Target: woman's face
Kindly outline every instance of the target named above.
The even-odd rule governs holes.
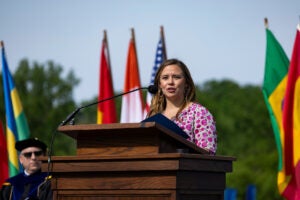
[[[182,102],[184,98],[184,93],[186,82],[183,72],[179,66],[175,65],[168,65],[163,69],[159,78],[159,87],[162,91],[168,101],[169,100],[175,102]]]

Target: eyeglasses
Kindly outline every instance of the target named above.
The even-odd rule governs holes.
[[[32,157],[32,153],[33,155],[34,153],[35,157],[38,157],[42,155],[43,153],[43,151],[35,151],[33,152],[27,152],[22,154],[23,156],[27,158],[31,158]]]

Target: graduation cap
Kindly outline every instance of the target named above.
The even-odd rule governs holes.
[[[27,139],[20,141],[16,142],[15,147],[18,151],[21,151],[26,148],[31,147],[36,147],[40,148],[45,152],[47,148],[46,144],[43,142],[39,140],[37,139],[39,138],[29,138],[31,139]]]

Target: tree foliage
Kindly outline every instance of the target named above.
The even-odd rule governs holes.
[[[65,77],[61,77],[63,71],[61,66],[57,65],[50,61],[45,66],[42,64],[34,63],[30,67],[30,63],[25,59],[20,62],[19,66],[13,76],[17,90],[19,94],[24,111],[27,119],[31,134],[31,137],[37,137],[45,142],[49,148],[54,133],[55,139],[53,150],[53,153],[57,155],[69,154],[75,152],[75,142],[69,137],[57,132],[56,131],[60,121],[66,117],[66,113],[69,113],[74,110],[76,105],[73,99],[73,89],[79,82],[79,81],[71,70]],[[3,93],[2,80],[1,83],[1,99],[3,99]],[[5,112],[1,112],[1,118],[5,120]],[[4,110],[4,102],[1,106],[1,111]],[[60,148],[63,146],[67,148]]]
[[[245,194],[247,186],[251,184],[256,186],[257,190],[257,199],[283,199],[278,195],[277,182],[277,151],[268,113],[265,105],[260,87],[251,85],[241,86],[230,80],[224,80],[220,81],[212,80],[197,86],[197,93],[198,101],[210,110],[214,116],[217,123],[218,139],[218,155],[232,156],[237,159],[233,163],[233,172],[227,174],[227,187],[236,188],[238,191],[238,199],[245,199]],[[74,101],[73,96],[73,90],[79,83],[72,70],[64,77],[62,77],[63,72],[62,67],[51,62],[46,63],[45,65],[36,63],[31,64],[26,60],[22,60],[14,76],[15,83],[30,127],[32,137],[38,137],[46,142],[49,145],[54,134],[54,155],[71,155],[75,153],[75,141],[69,137],[58,132],[56,130],[61,121],[78,106]],[[80,111],[75,119],[75,124],[96,123],[96,114],[97,106],[91,106]],[[0,105],[0,114],[1,120],[5,118],[4,103]],[[96,96],[95,98],[83,101],[80,105],[86,105],[97,100]],[[121,103],[121,98],[116,98],[117,108],[120,111]],[[0,96],[3,101],[3,89],[1,80]]]
[[[218,139],[218,146],[217,155],[227,155],[236,157],[236,161],[233,164],[233,172],[227,175],[227,187],[238,188],[238,193],[239,199],[244,199],[246,190],[248,185],[252,184],[256,186],[258,199],[281,199],[278,192],[277,185],[277,151],[268,113],[265,105],[260,87],[248,85],[241,87],[237,84],[229,80],[211,81],[207,82],[202,86],[198,86],[198,101],[207,107],[213,114],[217,123]]]

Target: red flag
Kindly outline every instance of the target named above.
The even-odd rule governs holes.
[[[0,120],[0,185],[7,179],[9,175],[8,166],[8,161],[7,148],[6,141],[3,129],[2,123]]]
[[[143,119],[143,114],[144,102],[143,104],[142,94],[141,90],[137,90],[137,91],[124,95],[122,99],[121,118],[121,123],[138,122],[142,121]],[[126,72],[125,76],[124,93],[136,89],[141,88],[139,73],[137,56],[136,52],[133,28],[132,30],[132,37],[130,41],[129,46],[127,61]]]
[[[283,115],[284,139],[283,137],[284,145],[283,143],[284,162],[285,174],[288,178],[289,182],[286,183],[286,187],[281,192],[283,196],[290,200],[300,199],[300,150],[299,146],[300,142],[300,25],[298,25],[298,28],[295,41],[288,74],[287,84],[285,96],[284,100]]]
[[[112,97],[114,94],[111,72],[110,64],[109,59],[108,44],[105,30],[104,33],[104,37],[102,43],[102,48],[100,58],[101,56],[100,63],[100,69],[99,94],[98,99],[99,101]],[[100,124],[105,124],[118,122],[117,121],[115,102],[114,99],[112,99],[98,104],[97,117],[97,123]]]

